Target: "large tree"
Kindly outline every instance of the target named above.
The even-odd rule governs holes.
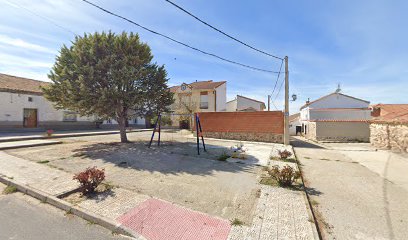
[[[119,123],[121,142],[127,142],[126,127],[126,121],[136,114],[148,114],[152,111],[165,111],[172,102],[172,94],[168,91],[167,82],[167,74],[164,67],[152,62],[153,57],[149,46],[145,43],[141,42],[138,35],[133,33],[128,34],[124,32],[117,35],[111,32],[103,33],[86,34],[82,37],[77,36],[70,47],[63,46],[48,77],[52,80],[53,84],[43,90],[46,98],[53,102],[57,109],[67,109],[75,111],[84,116],[96,116],[103,119],[113,118]]]

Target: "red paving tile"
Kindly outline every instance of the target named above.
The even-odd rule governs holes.
[[[228,221],[209,216],[205,214],[197,212],[160,200],[151,198],[143,202],[136,207],[117,219],[120,223],[142,235],[149,240],[226,240],[230,231],[231,226]]]

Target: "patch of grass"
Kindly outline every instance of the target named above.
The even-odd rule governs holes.
[[[3,190],[3,194],[11,194],[17,192],[17,188],[14,186],[8,185],[10,186],[8,186]]]
[[[317,201],[313,199],[310,201],[311,205],[315,206],[319,205],[319,201],[318,203]]]
[[[245,223],[237,218],[234,218],[234,219],[230,221],[232,226],[241,226]]]
[[[72,216],[72,210],[70,209],[67,211],[66,211],[64,215],[67,216]]]
[[[51,162],[48,160],[40,160],[42,161],[37,161],[37,163],[41,164],[45,164]]]
[[[262,179],[261,177],[260,184],[262,184],[276,187],[280,185],[279,184],[275,179],[268,177],[263,177]]]
[[[93,221],[87,221],[87,225],[93,225],[97,223]]]
[[[83,152],[79,152],[74,154],[73,153],[72,157],[81,157],[84,158],[89,156],[85,153]]]
[[[218,156],[217,160],[222,161],[226,161],[230,156],[224,152],[225,153],[223,153],[219,156]]]

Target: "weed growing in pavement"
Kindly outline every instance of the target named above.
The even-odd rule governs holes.
[[[230,156],[225,152],[224,152],[219,156],[218,156],[217,160],[222,161],[226,161]]]
[[[312,159],[309,157],[303,157],[306,159]]]
[[[17,188],[14,186],[8,185],[10,186],[8,186],[3,190],[3,194],[9,194],[17,192]]]
[[[230,221],[232,226],[241,226],[245,223],[237,218],[234,218],[234,219]]]
[[[40,160],[42,161],[37,161],[37,163],[44,164],[49,163],[49,160]]]
[[[313,199],[309,202],[314,206],[316,206],[320,204],[315,200]]]

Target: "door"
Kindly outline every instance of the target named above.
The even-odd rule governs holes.
[[[23,127],[30,128],[36,128],[37,126],[37,109],[24,109],[23,118]]]

